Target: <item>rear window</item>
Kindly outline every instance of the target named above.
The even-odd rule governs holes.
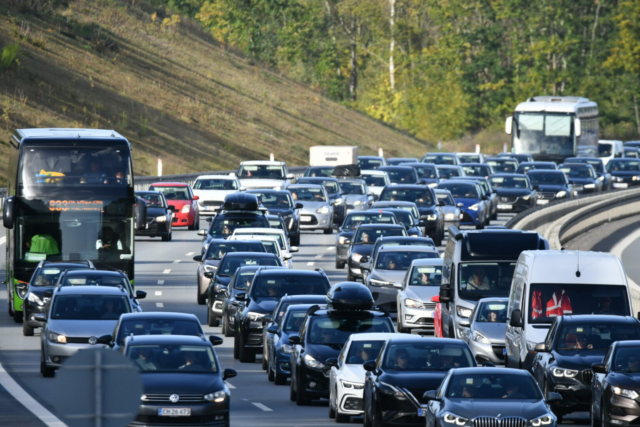
[[[441,184],[440,187],[447,190],[451,193],[454,198],[478,199],[480,196],[477,189],[474,185],[456,184]]]
[[[359,225],[364,224],[397,224],[397,220],[394,214],[388,213],[379,213],[377,214],[349,214],[345,220],[342,228],[346,230],[351,230],[356,229]]]
[[[233,276],[239,267],[248,266],[282,266],[279,258],[270,256],[243,257],[237,256],[231,256],[233,257],[228,257],[222,261],[217,271],[217,275],[225,277],[229,277]]]
[[[263,275],[255,278],[251,286],[251,297],[256,299],[267,298],[280,298],[286,295],[322,295],[327,293],[331,286],[327,279],[319,275],[304,275],[284,274],[282,275]]]
[[[156,187],[150,186],[149,189],[151,191],[157,191],[164,194],[165,198],[168,200],[190,200],[191,198],[187,187],[165,187],[167,186]]]
[[[194,185],[194,189],[199,190],[237,190],[238,188],[235,180],[225,179],[208,178],[206,179],[197,179]]]
[[[383,368],[388,371],[447,371],[452,368],[465,367],[470,367],[475,365],[473,361],[473,356],[468,348],[455,344],[431,343],[427,340],[423,340],[426,342],[404,343],[391,343],[385,351],[383,362]]]
[[[252,242],[234,241],[228,240],[230,241],[218,242],[210,242],[205,258],[210,260],[217,259],[221,259],[226,253],[235,252],[265,252],[264,246],[258,242]]]
[[[356,234],[353,240],[354,244],[374,244],[377,239],[381,237],[400,236],[407,236],[406,229],[403,227],[395,227],[393,228],[373,228],[359,229]]]
[[[434,203],[430,189],[395,189],[392,187],[386,187],[383,191],[380,197],[379,201],[401,201],[414,202],[418,207],[432,206]]]
[[[236,229],[247,228],[270,228],[269,220],[263,215],[255,215],[257,216],[237,217],[232,217],[228,216],[216,217],[213,221],[209,230],[209,236],[226,238],[233,234]]]
[[[197,320],[188,320],[176,319],[159,318],[155,319],[131,319],[122,321],[119,326],[116,342],[121,346],[125,337],[132,335],[185,335],[196,336],[202,333],[202,329]]]

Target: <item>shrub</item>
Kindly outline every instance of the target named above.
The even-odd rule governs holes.
[[[5,70],[10,69],[17,60],[20,49],[18,43],[12,43],[5,46],[2,50],[0,57],[0,69]]]

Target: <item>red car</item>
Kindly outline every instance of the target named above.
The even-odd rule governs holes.
[[[197,201],[199,197],[194,195],[190,186],[184,183],[166,182],[159,182],[150,184],[149,191],[157,191],[163,193],[169,206],[172,210],[174,214],[172,222],[172,227],[181,226],[187,226],[189,230],[198,230],[199,226],[200,218]]]
[[[441,309],[439,296],[435,296],[431,298],[431,301],[437,303],[434,312],[434,336],[442,338],[443,337],[442,330],[442,324]]]

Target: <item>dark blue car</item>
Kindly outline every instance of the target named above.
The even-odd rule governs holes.
[[[482,229],[489,223],[490,217],[490,210],[487,202],[487,198],[479,187],[479,184],[471,181],[460,181],[452,180],[441,183],[438,188],[450,191],[458,206],[462,212],[463,216],[460,222],[461,225],[473,225],[478,229]]]

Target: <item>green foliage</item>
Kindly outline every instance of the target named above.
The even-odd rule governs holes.
[[[11,43],[3,47],[0,57],[0,69],[5,70],[10,69],[13,65],[17,63],[19,52],[20,54],[20,46],[16,43]]]

